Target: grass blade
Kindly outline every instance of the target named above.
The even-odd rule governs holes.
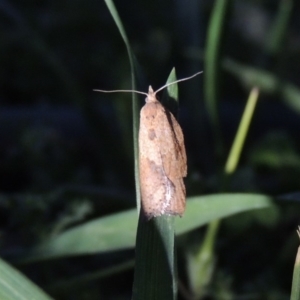
[[[299,99],[300,95],[300,90],[297,86],[290,83],[281,79],[270,72],[260,69],[255,68],[245,65],[241,64],[228,58],[223,60],[223,65],[224,69],[233,75],[247,88],[252,88],[253,86],[257,86],[261,92],[276,95],[280,94],[283,101],[293,110],[299,114],[300,112],[300,103]]]
[[[204,68],[204,92],[206,105],[210,119],[213,129],[215,144],[215,148],[219,152],[217,153],[218,159],[222,154],[222,146],[220,128],[218,113],[218,92],[219,88],[218,81],[218,77],[220,73],[220,55],[221,43],[225,21],[226,14],[230,1],[228,0],[217,0],[215,2],[209,24],[208,32],[205,51]]]
[[[139,221],[137,234],[136,253],[136,261],[133,290],[133,300],[150,300],[154,299],[161,300],[165,300],[176,299],[177,289],[175,266],[174,245],[174,217],[168,216],[155,217],[147,222],[141,214]]]
[[[297,256],[296,254],[296,259],[294,267],[292,284],[291,299],[292,300],[300,300],[300,247],[298,247]],[[300,238],[299,231],[299,229],[297,232]]]
[[[187,262],[189,278],[191,288],[193,295],[196,299],[202,299],[207,292],[207,288],[212,278],[213,272],[215,266],[216,258],[214,252],[216,237],[218,232],[219,224],[219,220],[212,222],[208,228],[204,239],[199,247],[198,251],[188,253],[187,258]]]
[[[232,174],[236,169],[244,144],[249,128],[250,124],[258,98],[259,92],[258,88],[253,88],[249,96],[246,107],[243,114],[237,133],[231,149],[228,158],[227,162],[225,166],[225,174]]]
[[[272,55],[278,55],[284,45],[284,41],[288,33],[288,27],[291,17],[291,15],[293,11],[293,0],[281,0],[279,4],[279,6],[276,18],[271,30],[269,37],[269,39],[267,39],[266,48],[267,52]]]
[[[69,256],[88,254],[102,253],[127,249],[134,247],[137,227],[137,219],[136,210],[134,209],[94,220],[67,230],[39,246],[23,259],[34,261]],[[271,208],[275,207],[272,202],[272,198],[264,195],[254,194],[216,194],[212,195],[188,197],[187,201],[187,205],[185,214],[183,218],[176,218],[175,222],[176,234],[183,234],[200,227],[214,220],[227,217],[243,212],[256,209]]]
[[[138,156],[138,139],[139,117],[139,109],[137,97],[136,93],[132,93],[132,103],[133,125],[133,137],[134,159],[135,181],[136,191],[136,195],[137,211],[140,211],[140,190],[139,179]],[[132,85],[131,89],[136,91],[135,64],[135,58],[128,39],[123,25],[115,6],[113,0],[104,0],[118,28],[124,42],[126,46],[130,63]]]
[[[52,298],[45,293],[37,286],[17,270],[12,267],[4,261],[5,260],[0,259],[0,300],[26,300],[30,299],[35,300],[51,300]]]

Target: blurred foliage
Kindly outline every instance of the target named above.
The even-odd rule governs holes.
[[[131,88],[130,69],[124,44],[103,1],[16,1],[2,0],[0,6],[0,65],[0,139],[1,143],[0,158],[0,255],[20,270],[56,299],[130,299],[133,276],[132,268],[133,250],[116,251],[22,264],[18,260],[34,247],[73,227],[135,206],[131,104],[129,94],[106,95],[93,92],[93,88],[114,89]],[[300,75],[299,2],[290,0],[265,1],[259,0],[232,1],[226,16],[222,41],[218,55],[220,60],[217,89],[220,124],[225,154],[229,151],[250,90],[254,84],[260,88],[261,93],[239,165],[228,186],[230,192],[248,192],[278,196],[278,206],[241,214],[223,220],[216,242],[216,258],[204,299],[289,299],[292,271],[298,241],[295,230],[299,222],[300,128]],[[137,89],[145,91],[150,83],[155,88],[163,85],[171,69],[175,65],[178,79],[202,69],[209,21],[214,1],[119,1],[115,2],[134,52],[139,62]],[[203,77],[179,85],[179,120],[184,130],[189,164],[189,173],[186,183],[189,196],[219,192],[224,161],[216,159],[213,132],[204,103],[202,87]],[[196,229],[178,238],[180,299],[191,299],[188,265],[189,254],[198,249],[204,237],[204,229]],[[57,282],[76,278],[101,270],[112,270],[78,284],[75,280],[67,289],[54,287]]]

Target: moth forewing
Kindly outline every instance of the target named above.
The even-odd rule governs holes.
[[[182,178],[186,176],[186,156],[182,131],[176,119],[156,98],[151,87],[149,87],[149,94],[146,99],[146,103],[141,110],[140,115],[139,146],[139,159],[140,181],[142,200],[142,207],[145,215],[149,218],[165,214],[172,215],[182,215],[185,208],[185,187]]]

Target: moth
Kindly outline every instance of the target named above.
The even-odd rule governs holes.
[[[140,112],[139,143],[139,169],[141,196],[142,209],[147,219],[163,215],[177,215],[182,216],[185,210],[186,191],[183,178],[187,176],[187,159],[182,129],[173,114],[158,101],[155,94],[169,85],[195,77],[202,72],[198,72],[192,76],[167,84],[154,92],[150,85],[148,93],[126,90],[117,90],[113,91],[95,90],[102,92],[134,92],[146,95],[145,103]]]
[[[181,127],[171,112],[164,107],[157,99],[150,85],[145,105],[142,108],[140,114],[139,141],[139,167],[142,207],[145,215],[148,219],[162,215],[183,215],[185,208],[186,191],[183,179],[187,174],[187,160],[184,142],[184,138]]]

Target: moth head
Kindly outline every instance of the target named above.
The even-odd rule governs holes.
[[[150,103],[157,102],[156,96],[156,92],[154,92],[151,86],[149,86],[147,98],[145,99],[146,103]]]

